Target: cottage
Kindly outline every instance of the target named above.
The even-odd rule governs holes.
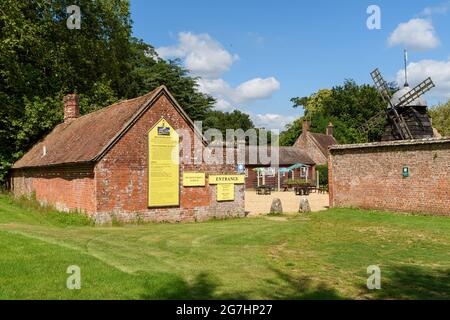
[[[261,160],[259,156],[255,157],[257,161],[252,161],[250,154],[259,155],[259,150],[255,147],[250,146],[246,148],[246,184],[246,189],[253,189],[261,185],[268,185],[277,188],[288,180],[304,179],[314,183],[315,177],[315,163],[307,153],[298,147],[276,147],[268,148],[267,152],[269,158],[272,152],[278,152],[278,162],[276,166],[272,164],[268,164]]]
[[[333,126],[331,122],[326,129],[326,134],[316,133],[310,132],[310,122],[306,120],[303,122],[302,133],[293,146],[299,148],[306,152],[313,161],[318,165],[326,165],[328,161],[329,151],[330,146],[338,144],[337,140],[333,137]]]
[[[55,206],[58,210],[86,212],[99,223],[109,223],[113,218],[127,222],[136,220],[153,221],[196,221],[213,217],[244,216],[244,181],[235,183],[208,182],[209,175],[236,175],[235,165],[219,164],[207,164],[203,162],[182,161],[196,158],[194,148],[180,151],[178,131],[187,131],[192,133],[188,139],[199,140],[202,148],[206,148],[204,141],[190,119],[166,88],[162,86],[144,96],[120,102],[80,118],[79,99],[75,94],[64,97],[64,123],[57,125],[54,130],[16,162],[11,171],[11,189],[17,195],[30,195],[34,193],[38,201]]]

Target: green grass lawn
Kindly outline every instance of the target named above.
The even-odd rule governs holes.
[[[153,224],[134,226],[96,227],[80,215],[59,213],[17,201],[6,195],[0,195],[0,299],[251,299],[450,299],[450,218],[415,216],[347,209],[336,209],[305,215],[253,218],[185,224]],[[366,270],[369,265],[379,265],[382,273],[381,290],[369,291],[366,286],[367,275]],[[67,269],[71,264],[81,267],[81,290],[66,289]]]

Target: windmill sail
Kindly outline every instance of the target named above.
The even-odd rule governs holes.
[[[385,102],[390,104],[390,101],[392,97],[392,95],[387,84],[383,78],[379,70],[375,69],[371,74],[373,80],[375,84],[377,90],[378,90]]]
[[[415,87],[407,93],[401,97],[400,96],[399,102],[394,106],[397,108],[403,107],[408,105],[413,102],[424,94],[430,90],[435,86],[431,78],[427,78],[427,79]]]

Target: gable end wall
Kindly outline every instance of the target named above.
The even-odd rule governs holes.
[[[207,184],[203,187],[195,187],[183,188],[181,179],[184,171],[193,171],[209,173],[234,173],[234,165],[208,165],[180,164],[180,206],[168,208],[148,208],[148,132],[161,118],[162,114],[174,129],[184,129],[191,132],[191,145],[193,150],[193,130],[175,108],[174,104],[167,95],[162,94],[153,104],[104,156],[97,164],[95,168],[95,177],[97,210],[96,219],[99,223],[107,223],[114,217],[119,220],[128,221],[138,220],[151,221],[192,221],[203,220],[213,217],[240,216],[244,215],[244,185],[235,185],[235,201],[227,202],[216,202],[216,186]],[[192,149],[190,154],[183,154],[184,157],[195,157]]]
[[[318,165],[322,165],[327,164],[327,157],[323,154],[321,150],[317,145],[313,138],[308,134],[304,134],[303,132],[294,145],[296,147],[298,147],[305,151],[312,160]]]

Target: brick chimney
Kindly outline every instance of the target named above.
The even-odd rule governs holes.
[[[308,120],[304,120],[302,126],[302,133],[305,133],[305,135],[308,131],[309,133],[310,127],[310,122]]]
[[[327,129],[326,130],[326,134],[329,136],[333,136],[334,132],[334,127],[332,123],[330,122],[328,125]]]
[[[65,96],[64,97],[64,123],[69,123],[74,120],[78,118],[80,116],[79,97],[77,94],[69,94]]]

